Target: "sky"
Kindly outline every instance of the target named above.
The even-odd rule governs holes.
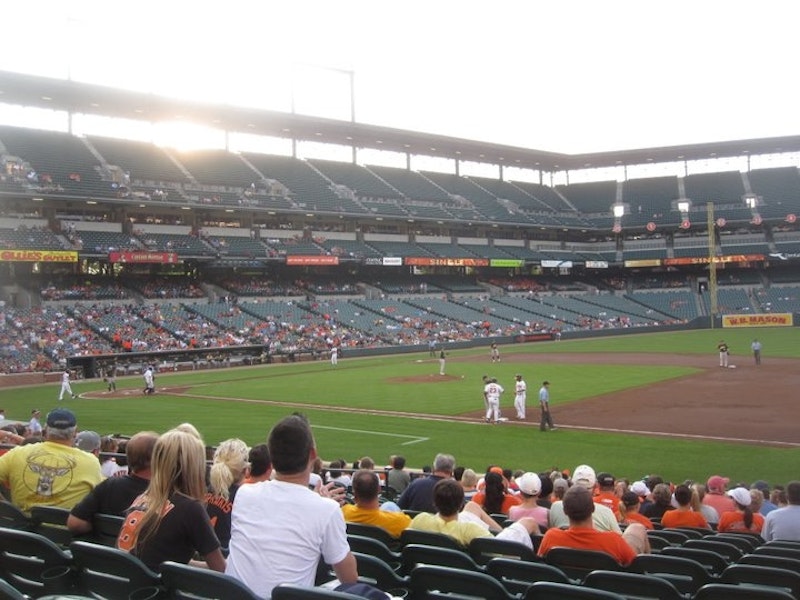
[[[39,74],[187,98],[287,111],[349,120],[352,106],[359,122],[557,152],[578,153],[799,134],[796,33],[800,4],[793,0],[584,0],[426,0],[385,1],[367,0],[231,0],[212,4],[186,1],[31,0],[3,12],[0,69]]]

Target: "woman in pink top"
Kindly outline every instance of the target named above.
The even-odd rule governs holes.
[[[521,505],[510,507],[508,514],[510,520],[515,521],[525,517],[533,517],[541,527],[547,528],[548,524],[549,510],[537,504],[542,485],[538,475],[531,472],[527,472],[517,479],[516,483],[519,490],[522,501]]]

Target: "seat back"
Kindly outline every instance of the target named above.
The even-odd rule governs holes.
[[[418,564],[426,564],[444,566],[476,572],[484,572],[483,568],[475,562],[466,551],[421,544],[409,544],[402,549],[402,572],[409,575]]]
[[[213,600],[217,599],[234,600],[257,600],[260,598],[240,581],[230,576],[212,570],[195,567],[170,561],[161,564],[161,579],[171,600]]]
[[[363,600],[362,597],[351,594],[340,592],[318,587],[305,587],[294,585],[283,584],[273,588],[271,595],[272,600]]]
[[[697,548],[679,547],[672,546],[662,549],[661,555],[679,556],[692,559],[704,566],[711,575],[716,576],[720,575],[729,564],[726,558],[715,551]]]
[[[510,594],[521,595],[534,583],[538,581],[545,581],[563,583],[571,583],[566,574],[557,567],[541,562],[532,562],[511,558],[492,558],[486,566],[486,573],[501,582]]]
[[[348,534],[347,539],[352,551],[374,556],[386,563],[395,570],[399,569],[402,561],[402,555],[389,549],[386,545],[379,541],[372,538]]]
[[[29,597],[20,592],[4,579],[0,578],[0,600],[28,600]]]
[[[537,582],[530,586],[521,600],[568,600],[572,599],[579,600],[625,600],[624,596],[611,592],[576,585],[550,582]]]
[[[775,556],[778,556],[800,560],[800,548],[794,548],[769,544],[765,544],[758,547],[752,552],[755,554],[763,554]]]
[[[684,595],[691,595],[704,585],[711,582],[712,578],[709,572],[701,563],[689,558],[659,554],[639,554],[628,567],[629,572],[638,573],[667,580],[671,583]]]
[[[502,584],[492,577],[484,573],[432,565],[420,565],[413,570],[410,577],[410,582],[413,599],[448,599],[450,595],[475,597],[485,600],[511,600],[512,596],[508,593]]]
[[[84,541],[88,541],[106,546],[115,547],[120,530],[125,521],[124,517],[120,516],[98,513],[94,515],[92,522],[92,531],[89,537]]]
[[[348,534],[358,535],[375,539],[382,542],[391,549],[396,550],[400,548],[400,540],[392,536],[384,529],[380,527],[372,525],[357,523],[352,523],[348,522],[346,526]]]
[[[735,545],[744,554],[751,552],[761,544],[754,537],[747,535],[743,535],[736,533],[716,533],[705,536],[703,539],[713,541],[721,541]]]
[[[603,590],[617,593],[626,597],[637,597],[661,600],[683,600],[683,595],[673,584],[666,580],[638,573],[599,570],[595,570],[588,574],[584,580],[583,585],[590,588]]]
[[[532,549],[521,543],[510,540],[498,539],[494,537],[480,537],[472,540],[468,548],[468,552],[478,565],[485,565],[492,559],[498,557],[513,557],[519,560],[541,562],[542,560]]]
[[[46,537],[55,543],[63,547],[67,547],[73,539],[72,533],[67,527],[67,522],[70,512],[69,510],[61,507],[45,506],[33,506],[31,509],[31,520],[33,524],[34,531]]]
[[[718,553],[724,557],[729,563],[736,562],[745,553],[734,544],[726,541],[706,539],[693,539],[685,542],[684,547],[689,548],[696,548],[710,550]]]
[[[800,574],[800,560],[797,559],[765,554],[757,554],[751,553],[743,556],[736,564],[744,564],[760,566],[773,567],[789,570]]]
[[[756,593],[752,587],[718,583],[710,583],[699,589],[692,599],[693,600],[794,600],[794,596],[784,590],[760,588]]]
[[[556,547],[549,550],[545,556],[546,562],[559,568],[573,580],[577,582],[582,582],[584,578],[590,571],[600,569],[616,571],[624,569],[611,555],[599,551],[561,547]]]
[[[111,600],[120,596],[120,590],[125,590],[130,593],[141,588],[161,588],[161,577],[149,568],[136,557],[119,549],[83,541],[74,541],[69,547],[78,570],[81,587],[96,598]]]
[[[750,584],[754,586],[783,589],[790,592],[795,598],[800,599],[800,573],[781,568],[741,564],[734,564],[727,568],[720,577],[720,583],[739,584]]]
[[[684,531],[681,531],[677,529],[665,528],[666,529],[652,530],[648,531],[648,535],[656,535],[668,541],[673,545],[682,545],[690,539],[690,534]]]
[[[72,589],[74,581],[68,572],[73,565],[72,557],[52,541],[37,533],[0,527],[0,575],[17,590],[34,598],[51,593],[69,593]],[[56,571],[64,575],[59,582],[55,576]]]
[[[393,596],[404,596],[408,593],[410,582],[408,578],[400,576],[392,567],[378,558],[367,554],[353,552],[354,557],[356,558],[359,580],[363,580],[377,587],[383,591]]]
[[[4,500],[0,502],[0,527],[28,531],[32,530],[33,524],[28,516],[23,512],[19,508],[7,501]]]
[[[400,538],[401,547],[411,544],[422,544],[430,546],[435,546],[459,550],[465,550],[465,547],[463,546],[453,538],[445,534],[433,532],[414,529],[409,528],[403,531]]]
[[[669,528],[665,528],[668,530],[681,532],[687,535],[691,539],[701,539],[713,531],[709,528],[694,527],[684,526],[678,526],[680,527]]]

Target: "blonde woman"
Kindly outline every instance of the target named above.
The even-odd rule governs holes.
[[[206,509],[215,532],[223,548],[227,548],[230,540],[231,513],[236,492],[249,473],[249,449],[243,440],[233,438],[223,441],[216,448],[209,474],[210,489],[206,495]]]
[[[151,480],[145,492],[133,501],[117,541],[118,547],[135,555],[153,570],[158,570],[162,562],[169,560],[187,564],[196,553],[203,557],[207,566],[213,570],[222,572],[225,568],[225,560],[203,504],[206,491],[205,480],[205,449],[203,443],[191,434],[177,430],[171,430],[160,437],[154,447],[151,463]]]

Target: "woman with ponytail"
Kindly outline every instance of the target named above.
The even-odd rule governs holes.
[[[743,487],[738,487],[726,492],[733,499],[737,510],[722,512],[717,528],[718,532],[742,532],[761,533],[764,522],[764,517],[758,513],[754,513],[751,507],[752,499],[749,490]]]
[[[216,448],[209,474],[209,490],[206,496],[206,509],[217,536],[223,548],[227,549],[231,534],[231,513],[236,492],[248,474],[249,464],[249,449],[243,440],[233,438],[223,441]]]

